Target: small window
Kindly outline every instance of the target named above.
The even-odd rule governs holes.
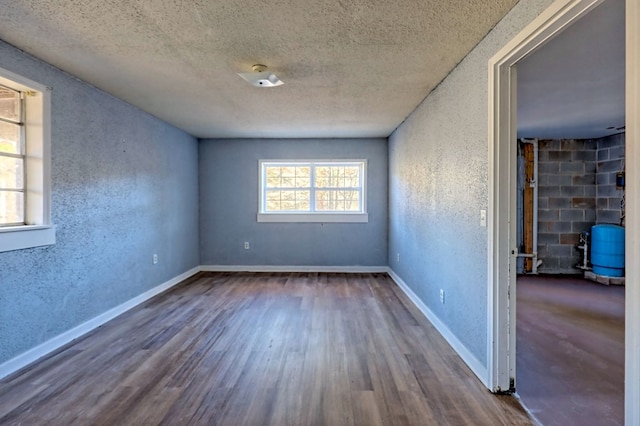
[[[50,93],[47,87],[0,68],[0,252],[54,244],[55,240],[55,230],[50,221]]]
[[[366,161],[362,160],[329,161],[325,160],[303,161],[273,161],[261,160],[260,165],[260,211],[258,215],[258,222],[368,222],[366,207]]]

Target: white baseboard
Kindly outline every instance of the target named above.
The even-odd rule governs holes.
[[[47,355],[74,340],[86,334],[127,311],[176,285],[200,271],[200,267],[196,267],[143,293],[126,302],[99,315],[86,322],[79,325],[1,364],[0,365],[0,379],[9,375]]]
[[[446,326],[420,299],[402,279],[389,267],[387,272],[400,288],[418,308],[458,354],[473,372],[481,381],[484,385],[488,387],[488,368],[480,362],[453,333]]]
[[[260,265],[201,265],[199,271],[208,272],[312,272],[335,273],[385,273],[389,270],[387,266],[282,266]]]

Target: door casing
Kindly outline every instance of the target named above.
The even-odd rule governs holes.
[[[488,278],[487,385],[495,393],[514,389],[516,377],[515,365],[516,359],[515,337],[516,333],[515,277],[516,271],[516,222],[517,218],[516,199],[516,108],[517,62],[599,5],[604,0],[558,0],[529,25],[489,61],[489,147]],[[626,112],[626,238],[625,351],[625,425],[640,425],[640,261],[640,199],[640,53],[640,1],[626,0]]]

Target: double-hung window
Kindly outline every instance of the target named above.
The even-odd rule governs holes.
[[[260,209],[258,215],[258,222],[368,222],[366,205],[366,160],[314,160],[310,161],[272,160],[260,160]]]
[[[24,93],[5,86],[0,86],[0,226],[15,225],[24,225],[25,189],[25,140],[24,105]]]
[[[50,221],[50,93],[47,87],[6,70],[0,68],[0,252],[54,244],[55,240],[55,230]]]

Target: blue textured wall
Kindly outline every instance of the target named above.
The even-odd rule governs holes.
[[[350,139],[286,140],[268,139],[264,140],[205,140],[200,142],[199,154],[200,184],[200,230],[201,264],[206,265],[241,265],[386,266],[387,262],[387,139]],[[368,223],[256,223],[259,199],[258,174],[258,159],[332,159],[351,158],[368,160]],[[243,241],[250,241],[251,250],[243,250]]]
[[[390,211],[389,240],[389,265],[414,292],[475,356],[482,363],[486,365],[487,336],[488,242],[487,228],[480,227],[480,210],[488,207],[488,80],[488,60],[550,4],[552,0],[531,0],[519,3],[426,99],[391,136],[389,142],[389,197]],[[445,289],[445,304],[440,304],[439,291]]]
[[[0,363],[5,361],[122,303],[198,265],[198,210],[197,141],[187,134],[52,67],[0,42],[0,66],[52,88],[52,219],[57,228],[57,244],[49,247],[0,253]],[[160,263],[152,265],[152,253],[158,253]]]

